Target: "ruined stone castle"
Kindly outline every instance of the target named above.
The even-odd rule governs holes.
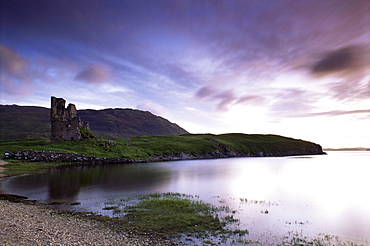
[[[50,116],[51,124],[51,142],[66,141],[79,141],[81,138],[81,133],[80,128],[89,130],[89,123],[81,121],[80,117],[77,116],[77,111],[75,105],[70,103],[66,109],[65,106],[66,101],[62,98],[51,97],[51,112]]]

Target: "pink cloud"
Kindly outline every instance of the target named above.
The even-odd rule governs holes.
[[[17,97],[21,97],[30,95],[34,93],[34,86],[30,83],[29,72],[29,62],[25,59],[20,56],[16,51],[1,44],[0,45],[0,57],[1,85],[0,90],[9,94]]]
[[[366,114],[365,119],[369,119],[370,117],[370,109],[366,109],[362,110],[349,110],[351,111],[345,110],[337,110],[321,112],[311,113],[307,113],[297,114],[292,117],[309,117],[324,116],[328,116],[333,117],[333,116],[352,115],[359,115]]]
[[[0,44],[1,69],[2,73],[7,73],[13,76],[21,76],[24,71],[27,65],[27,61],[24,59],[18,54],[13,50]]]
[[[215,94],[216,90],[210,86],[204,86],[198,90],[195,95],[197,97],[195,98],[203,99],[212,95]]]
[[[75,80],[79,80],[85,82],[94,84],[101,83],[109,82],[113,78],[111,74],[110,69],[105,66],[99,64],[95,64],[86,68],[79,73],[75,76]]]
[[[12,81],[8,79],[3,79],[3,81],[1,81],[1,86],[4,91],[7,92],[7,93],[20,98],[26,96],[32,95],[35,91],[35,89],[31,83],[19,83]]]
[[[156,115],[166,116],[167,114],[167,110],[162,106],[150,100],[145,100],[145,101],[138,105],[137,106],[138,109],[145,110],[150,112]]]
[[[221,111],[225,111],[229,110],[231,106],[232,106],[236,99],[236,96],[235,96],[233,91],[229,90],[227,91],[226,91],[213,97],[215,99],[220,99],[220,101],[217,106],[217,109]]]
[[[239,104],[243,104],[257,106],[265,103],[266,101],[266,100],[263,96],[255,95],[248,95],[239,99],[236,103]]]
[[[217,106],[216,105],[217,110],[222,111],[227,111],[233,106],[239,104],[257,106],[264,104],[266,101],[265,97],[258,95],[248,95],[242,96],[235,93],[233,89],[227,89],[223,90],[218,86],[214,86],[208,85],[202,87],[196,92],[195,97],[199,99],[208,99],[208,101],[215,102]]]

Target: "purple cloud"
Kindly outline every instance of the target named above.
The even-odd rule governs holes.
[[[323,76],[338,75],[342,77],[352,76],[354,74],[363,73],[365,69],[370,69],[370,58],[366,55],[370,51],[366,47],[356,46],[348,46],[329,52],[323,56],[323,58],[316,62],[311,69],[312,73],[319,76]]]
[[[156,115],[164,116],[168,115],[168,113],[166,109],[162,106],[150,100],[146,100],[141,103],[142,104],[137,105],[138,110],[139,109],[148,111]]]
[[[1,72],[9,74],[9,75],[18,77],[24,73],[25,69],[28,64],[28,62],[17,53],[13,50],[1,44],[0,45],[0,55],[1,59],[0,60],[0,64]]]
[[[352,115],[358,115],[367,114],[366,119],[370,119],[370,109],[367,109],[363,110],[337,110],[321,112],[311,113],[307,113],[297,114],[292,117],[311,117],[326,116],[335,117],[333,116]]]
[[[217,109],[221,111],[225,111],[229,110],[231,106],[232,106],[236,99],[236,97],[233,91],[232,90],[228,90],[226,91],[214,96],[213,99],[216,100],[220,100],[217,106]]]
[[[242,97],[235,103],[238,104],[249,105],[256,106],[260,106],[266,103],[266,98],[262,96],[256,95],[247,95]]]
[[[195,97],[199,99],[203,99],[211,96],[215,94],[216,92],[216,91],[213,87],[209,86],[204,86],[198,90],[195,95]]]
[[[271,107],[271,115],[281,117],[289,117],[293,115],[299,114],[301,112],[310,112],[314,110],[313,103],[320,98],[319,94],[314,93],[301,89],[291,88],[282,90],[274,95],[273,96],[275,100]]]
[[[311,68],[311,73],[316,76],[336,79],[336,81],[328,84],[327,87],[334,98],[340,100],[354,100],[370,98],[370,94],[369,90],[370,84],[369,82],[365,82],[365,78],[370,75],[370,56],[368,56],[370,49],[368,46],[360,45],[353,45],[340,48],[327,53],[319,60],[315,62]]]
[[[105,66],[99,64],[95,64],[88,67],[83,70],[75,76],[75,80],[78,80],[93,84],[102,83],[108,82],[112,80],[112,76],[109,69]]]
[[[18,54],[15,50],[0,44],[0,63],[1,81],[0,85],[2,90],[10,95],[13,95],[17,97],[21,97],[28,96],[33,94],[35,89],[31,82],[31,80],[28,75],[29,71],[29,62]]]

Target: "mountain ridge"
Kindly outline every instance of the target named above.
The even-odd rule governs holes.
[[[82,120],[90,122],[90,128],[96,137],[107,139],[115,139],[138,136],[167,135],[179,135],[188,133],[186,130],[164,118],[153,114],[148,111],[143,111],[135,109],[125,108],[106,108],[108,109],[97,110],[89,109],[77,110],[77,114]],[[29,138],[36,138],[41,137],[50,138],[50,108],[35,106],[21,106],[13,104],[14,105],[0,105],[0,141],[8,141]]]

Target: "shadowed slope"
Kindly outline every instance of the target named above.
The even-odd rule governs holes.
[[[154,115],[149,112],[130,109],[106,109],[102,110],[78,110],[77,114],[84,121],[89,121],[91,130],[96,137],[107,139],[114,139],[137,136],[164,135],[177,135],[189,133],[187,131],[175,124],[161,117]],[[41,107],[29,106],[5,105],[0,105],[0,141],[7,141],[28,138],[50,137],[50,109]]]

